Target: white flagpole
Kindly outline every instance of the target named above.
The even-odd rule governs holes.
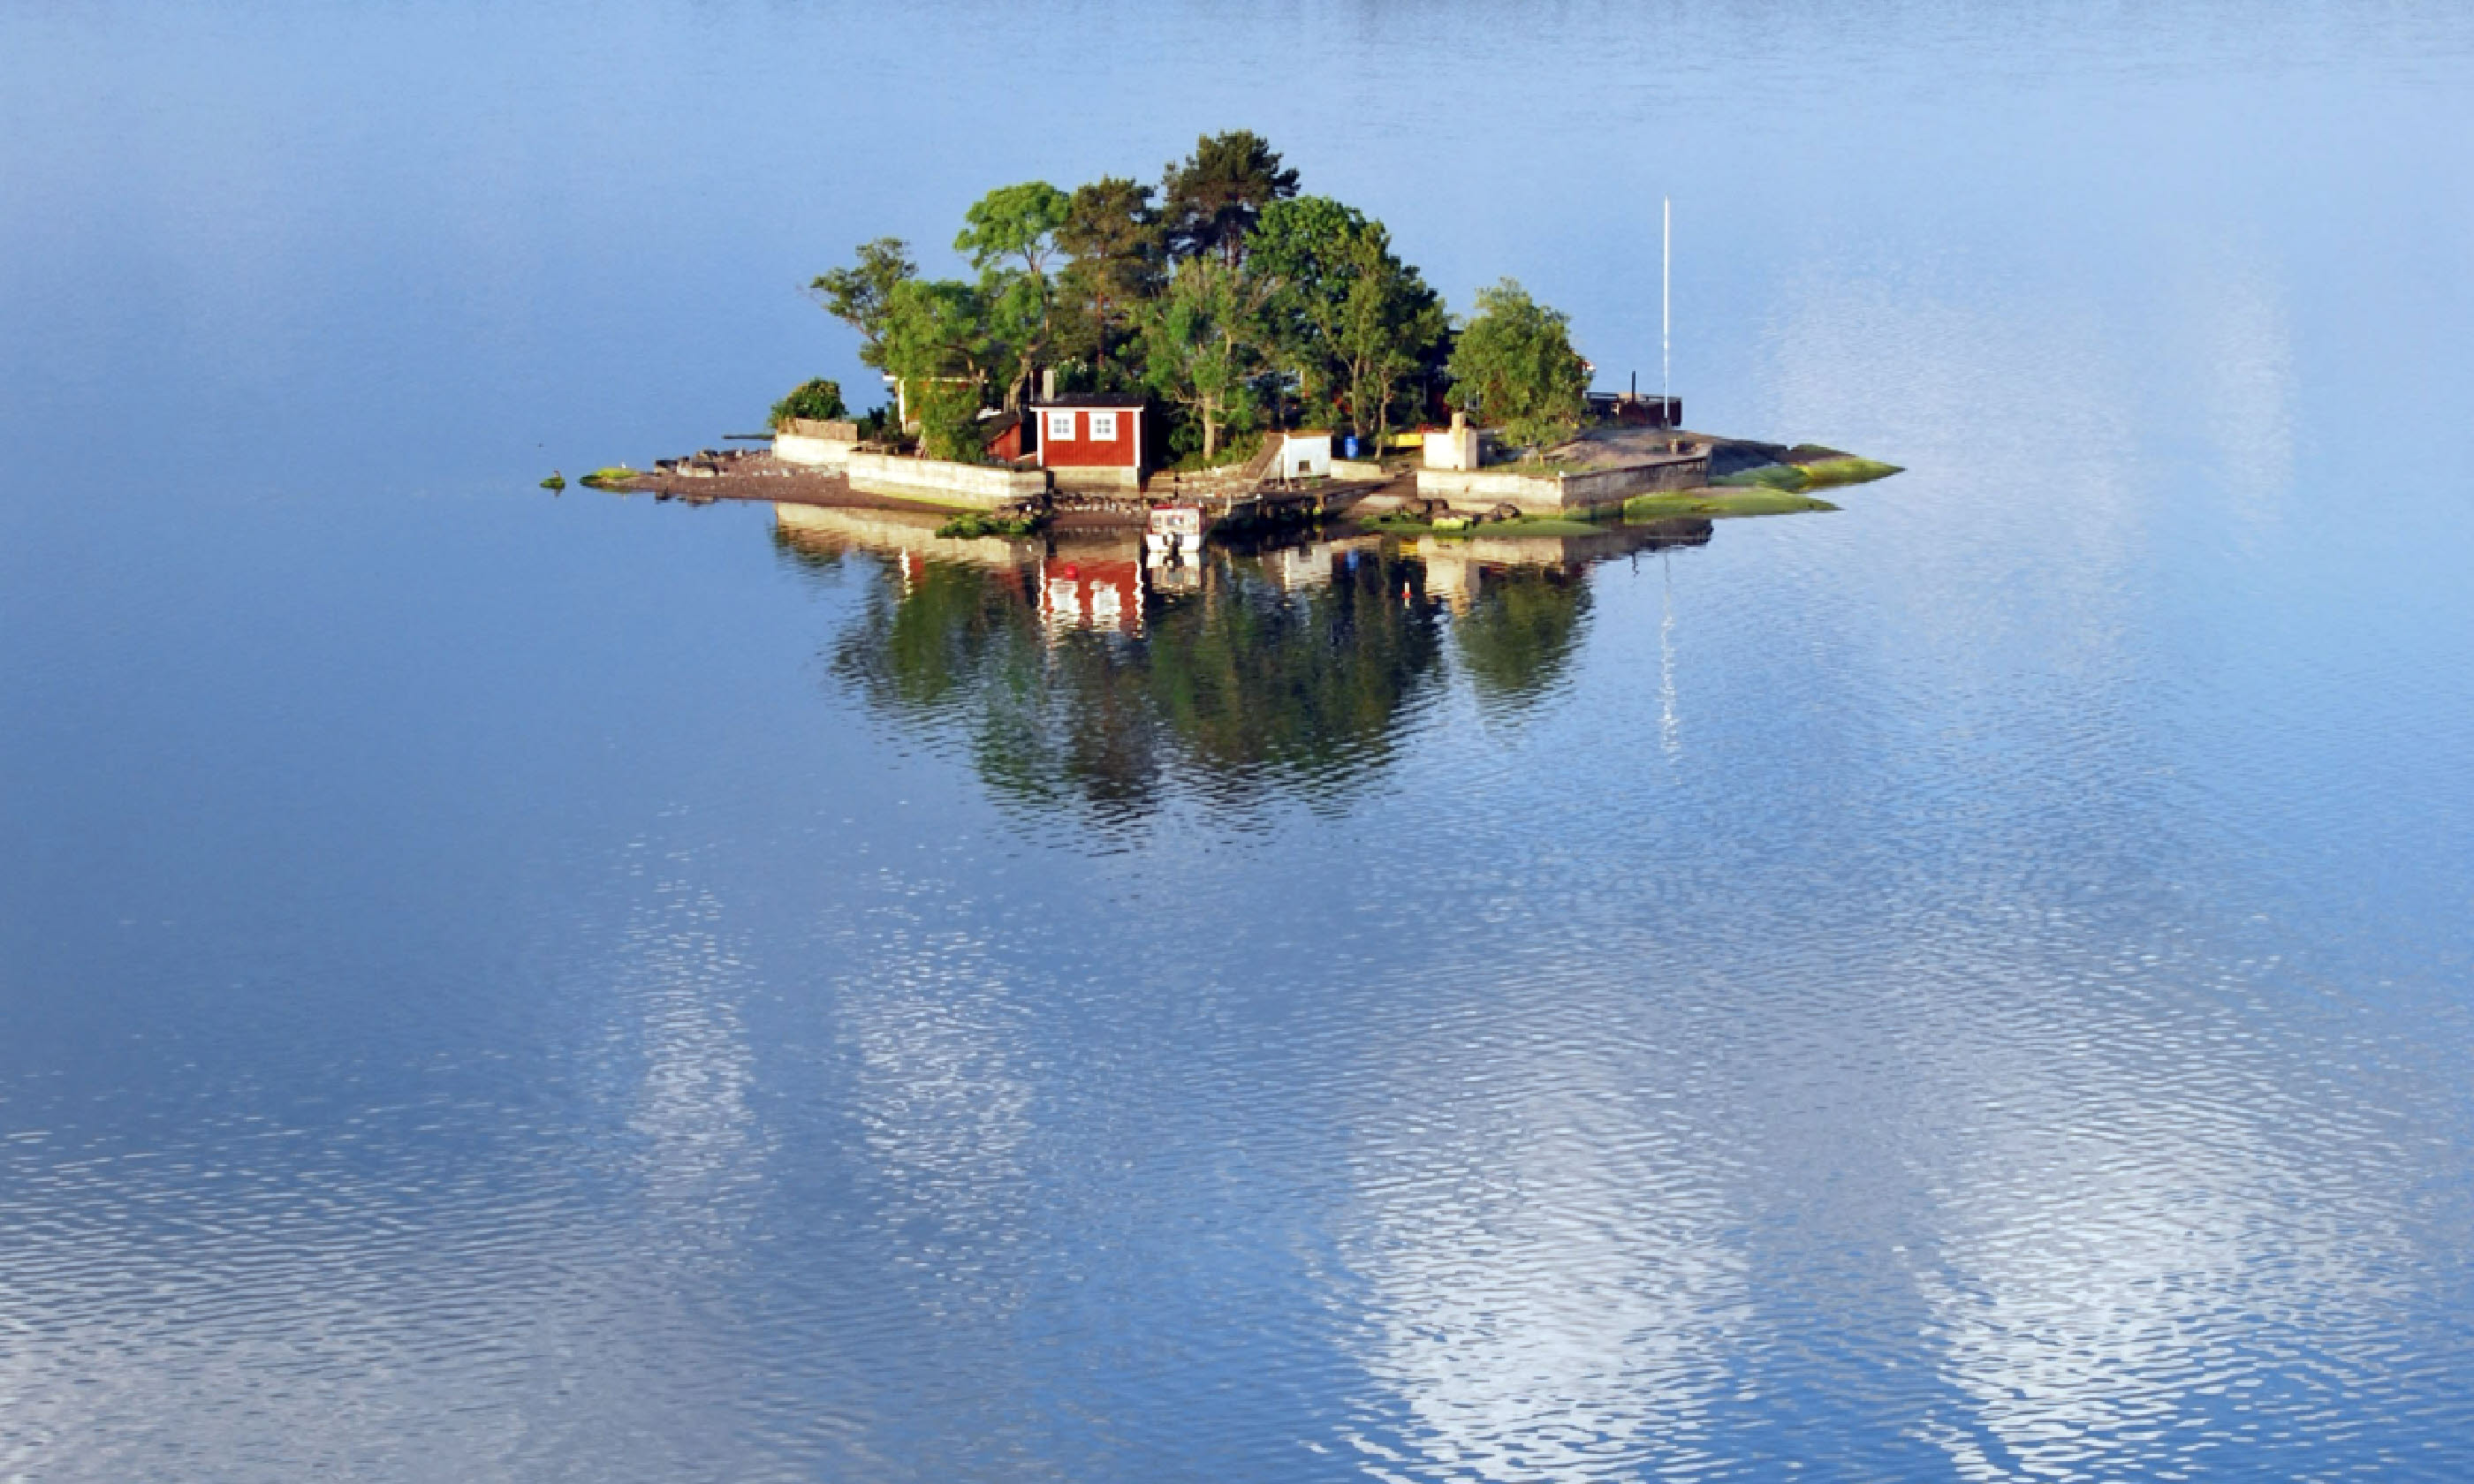
[[[1661,322],[1661,419],[1666,418],[1666,407],[1671,405],[1671,262],[1672,223],[1671,198],[1662,198]]]

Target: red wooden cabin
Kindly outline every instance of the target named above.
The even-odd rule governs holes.
[[[1148,449],[1144,402],[1136,397],[1077,395],[1040,398],[1030,408],[1040,463],[1059,488],[1095,488],[1141,489]]]

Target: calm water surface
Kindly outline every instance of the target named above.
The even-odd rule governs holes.
[[[611,0],[529,7],[11,5],[0,15],[0,1479],[1263,1480],[2461,1478],[2474,1472],[2474,484],[2462,458],[2474,306],[2474,18],[2450,4],[1869,5],[851,8]],[[1657,370],[1656,203],[1678,202],[1676,383],[1701,427],[1839,444],[1910,467],[1831,515],[1740,522],[1577,569],[1475,570],[1381,549],[1246,557],[1096,627],[1049,622],[1020,570],[774,528],[771,512],[537,491],[541,475],[710,444],[802,376],[861,371],[797,285],[883,231],[937,249],[988,184],[1155,172],[1202,131],[1249,125],[1377,217],[1458,308],[1505,272],[1569,311],[1607,385]]]

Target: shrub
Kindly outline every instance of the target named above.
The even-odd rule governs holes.
[[[790,419],[828,420],[845,419],[848,414],[838,383],[826,378],[814,378],[801,384],[771,407],[770,426],[778,429]]]

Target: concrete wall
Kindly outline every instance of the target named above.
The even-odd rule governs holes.
[[[847,475],[852,489],[925,500],[943,505],[986,510],[1035,498],[1047,492],[1050,481],[1045,471],[968,465],[855,451],[848,457]]]
[[[772,445],[773,454],[780,461],[798,466],[836,469],[845,468],[856,446],[856,441],[820,437],[786,430],[775,433]]]
[[[1691,455],[1655,462],[1564,474],[1522,474],[1500,470],[1419,469],[1416,480],[1419,496],[1442,500],[1454,508],[1483,510],[1499,503],[1511,503],[1527,515],[1569,514],[1613,505],[1637,494],[1696,488],[1709,483],[1708,455]]]
[[[1330,463],[1330,473],[1337,478],[1348,480],[1384,479],[1388,473],[1379,463],[1362,460],[1356,461],[1336,459]]]
[[[1584,506],[1615,503],[1637,494],[1688,490],[1709,484],[1709,460],[1707,454],[1562,476],[1566,504]]]
[[[1143,487],[1143,476],[1138,468],[1128,466],[1049,467],[1043,473],[1060,490],[1113,491],[1139,491]]]

